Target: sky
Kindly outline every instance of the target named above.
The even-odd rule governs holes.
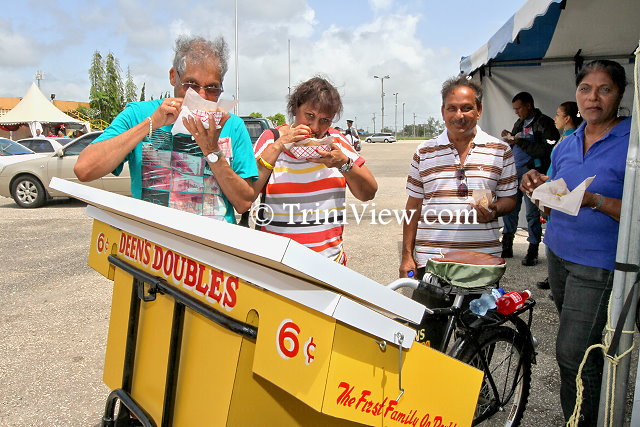
[[[358,127],[373,132],[374,112],[376,131],[381,127],[381,80],[372,76],[389,76],[384,82],[384,122],[386,128],[402,127],[404,106],[404,124],[423,123],[430,117],[441,118],[439,91],[443,81],[459,72],[459,60],[479,49],[524,4],[526,0],[238,0],[239,115],[259,112],[265,116],[286,112],[286,99],[290,88],[316,75],[326,77],[339,89],[345,110],[334,124],[344,128],[346,119],[355,120]],[[89,91],[88,71],[93,53],[97,50],[105,57],[110,51],[118,58],[124,75],[128,67],[139,90],[145,83],[147,99],[171,90],[168,77],[176,37],[182,34],[225,37],[230,47],[229,71],[225,77],[223,98],[234,99],[236,88],[234,0],[175,0],[171,2],[150,0],[115,0],[77,1],[25,0],[5,3],[0,21],[0,97],[20,97],[27,91],[39,70],[45,74],[39,85],[45,96],[55,95],[58,100],[88,101]]]

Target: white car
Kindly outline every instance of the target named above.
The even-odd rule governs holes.
[[[393,133],[376,133],[372,135],[367,137],[366,140],[367,143],[373,143],[380,142],[389,143],[396,142],[396,139]]]
[[[42,157],[47,156],[47,154],[41,154],[35,153],[31,150],[9,139],[4,138],[0,138],[0,172],[6,166],[11,164]]]
[[[75,139],[65,146],[54,153],[39,155],[44,157],[24,161],[6,166],[0,172],[0,195],[7,197],[12,197],[19,206],[25,208],[34,208],[42,206],[48,200],[55,197],[69,197],[48,187],[53,176],[75,182],[79,182],[73,170],[80,152],[103,132],[99,131],[86,134]],[[125,163],[125,167],[119,177],[109,174],[99,179],[83,184],[125,195],[130,195],[130,179],[128,163]]]

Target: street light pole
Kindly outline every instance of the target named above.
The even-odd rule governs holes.
[[[405,102],[403,102],[402,105],[402,135],[405,136],[404,132],[405,128]]]
[[[374,135],[376,133],[375,120],[376,119],[375,114],[376,114],[375,112],[371,114],[373,114],[373,131]]]
[[[237,0],[234,2],[235,12],[235,68],[236,88],[235,99],[238,100],[239,98],[239,74],[238,51],[239,51],[238,44],[238,17]],[[238,103],[234,107],[234,114],[237,115],[239,114]]]
[[[388,79],[391,77],[388,75],[386,75],[381,77],[377,76],[374,76],[374,78],[377,78],[381,80],[381,127],[380,129],[382,133],[384,130],[384,83],[384,79]]]
[[[394,130],[397,137],[397,97],[398,93],[397,92],[393,94],[395,97],[395,115],[394,126]]]

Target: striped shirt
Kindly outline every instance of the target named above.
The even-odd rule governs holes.
[[[322,164],[310,162],[304,159],[297,159],[287,152],[282,152],[274,164],[274,168],[264,189],[265,196],[264,203],[272,209],[274,219],[268,224],[260,228],[263,231],[288,237],[329,258],[336,259],[342,254],[343,244],[342,240],[346,190],[346,179],[337,168],[329,168]],[[356,165],[361,166],[365,161],[354,150],[344,136],[331,127],[328,131],[334,138],[334,142],[339,145],[344,153],[353,160]],[[265,130],[256,143],[255,150],[256,159],[260,156],[264,149],[274,142],[272,130]]]
[[[489,223],[475,223],[473,215],[465,216],[466,212],[472,214],[469,197],[458,197],[458,189],[464,182],[468,189],[468,196],[472,195],[473,190],[490,190],[495,199],[515,195],[517,187],[517,176],[512,152],[508,144],[487,134],[476,126],[476,134],[463,165],[461,166],[457,150],[449,140],[446,130],[436,138],[421,143],[413,157],[409,170],[406,189],[410,197],[422,199],[422,211],[415,242],[414,255],[418,267],[424,266],[429,258],[441,256],[451,250],[471,250],[500,256],[501,247],[499,237],[499,224],[497,219]],[[455,171],[464,168],[464,177]]]

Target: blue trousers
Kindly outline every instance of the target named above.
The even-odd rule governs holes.
[[[510,213],[502,217],[504,226],[503,230],[503,234],[515,234],[518,226],[518,220],[523,198],[525,202],[526,215],[528,226],[528,242],[531,244],[538,244],[541,242],[542,234],[542,225],[540,221],[540,212],[538,208],[527,195],[526,197],[519,188],[522,179],[522,175],[518,173],[518,188],[516,196],[516,208]]]
[[[560,395],[565,421],[572,415],[576,399],[576,378],[580,364],[588,347],[602,341],[602,333],[607,321],[607,309],[613,281],[613,271],[595,267],[591,267],[570,262],[559,257],[547,247],[547,255],[549,283],[560,319],[556,345],[556,357],[560,372],[561,385]],[[603,367],[603,354],[601,349],[593,349],[590,354],[582,372],[582,378],[584,387],[580,426],[596,426],[597,422]]]

